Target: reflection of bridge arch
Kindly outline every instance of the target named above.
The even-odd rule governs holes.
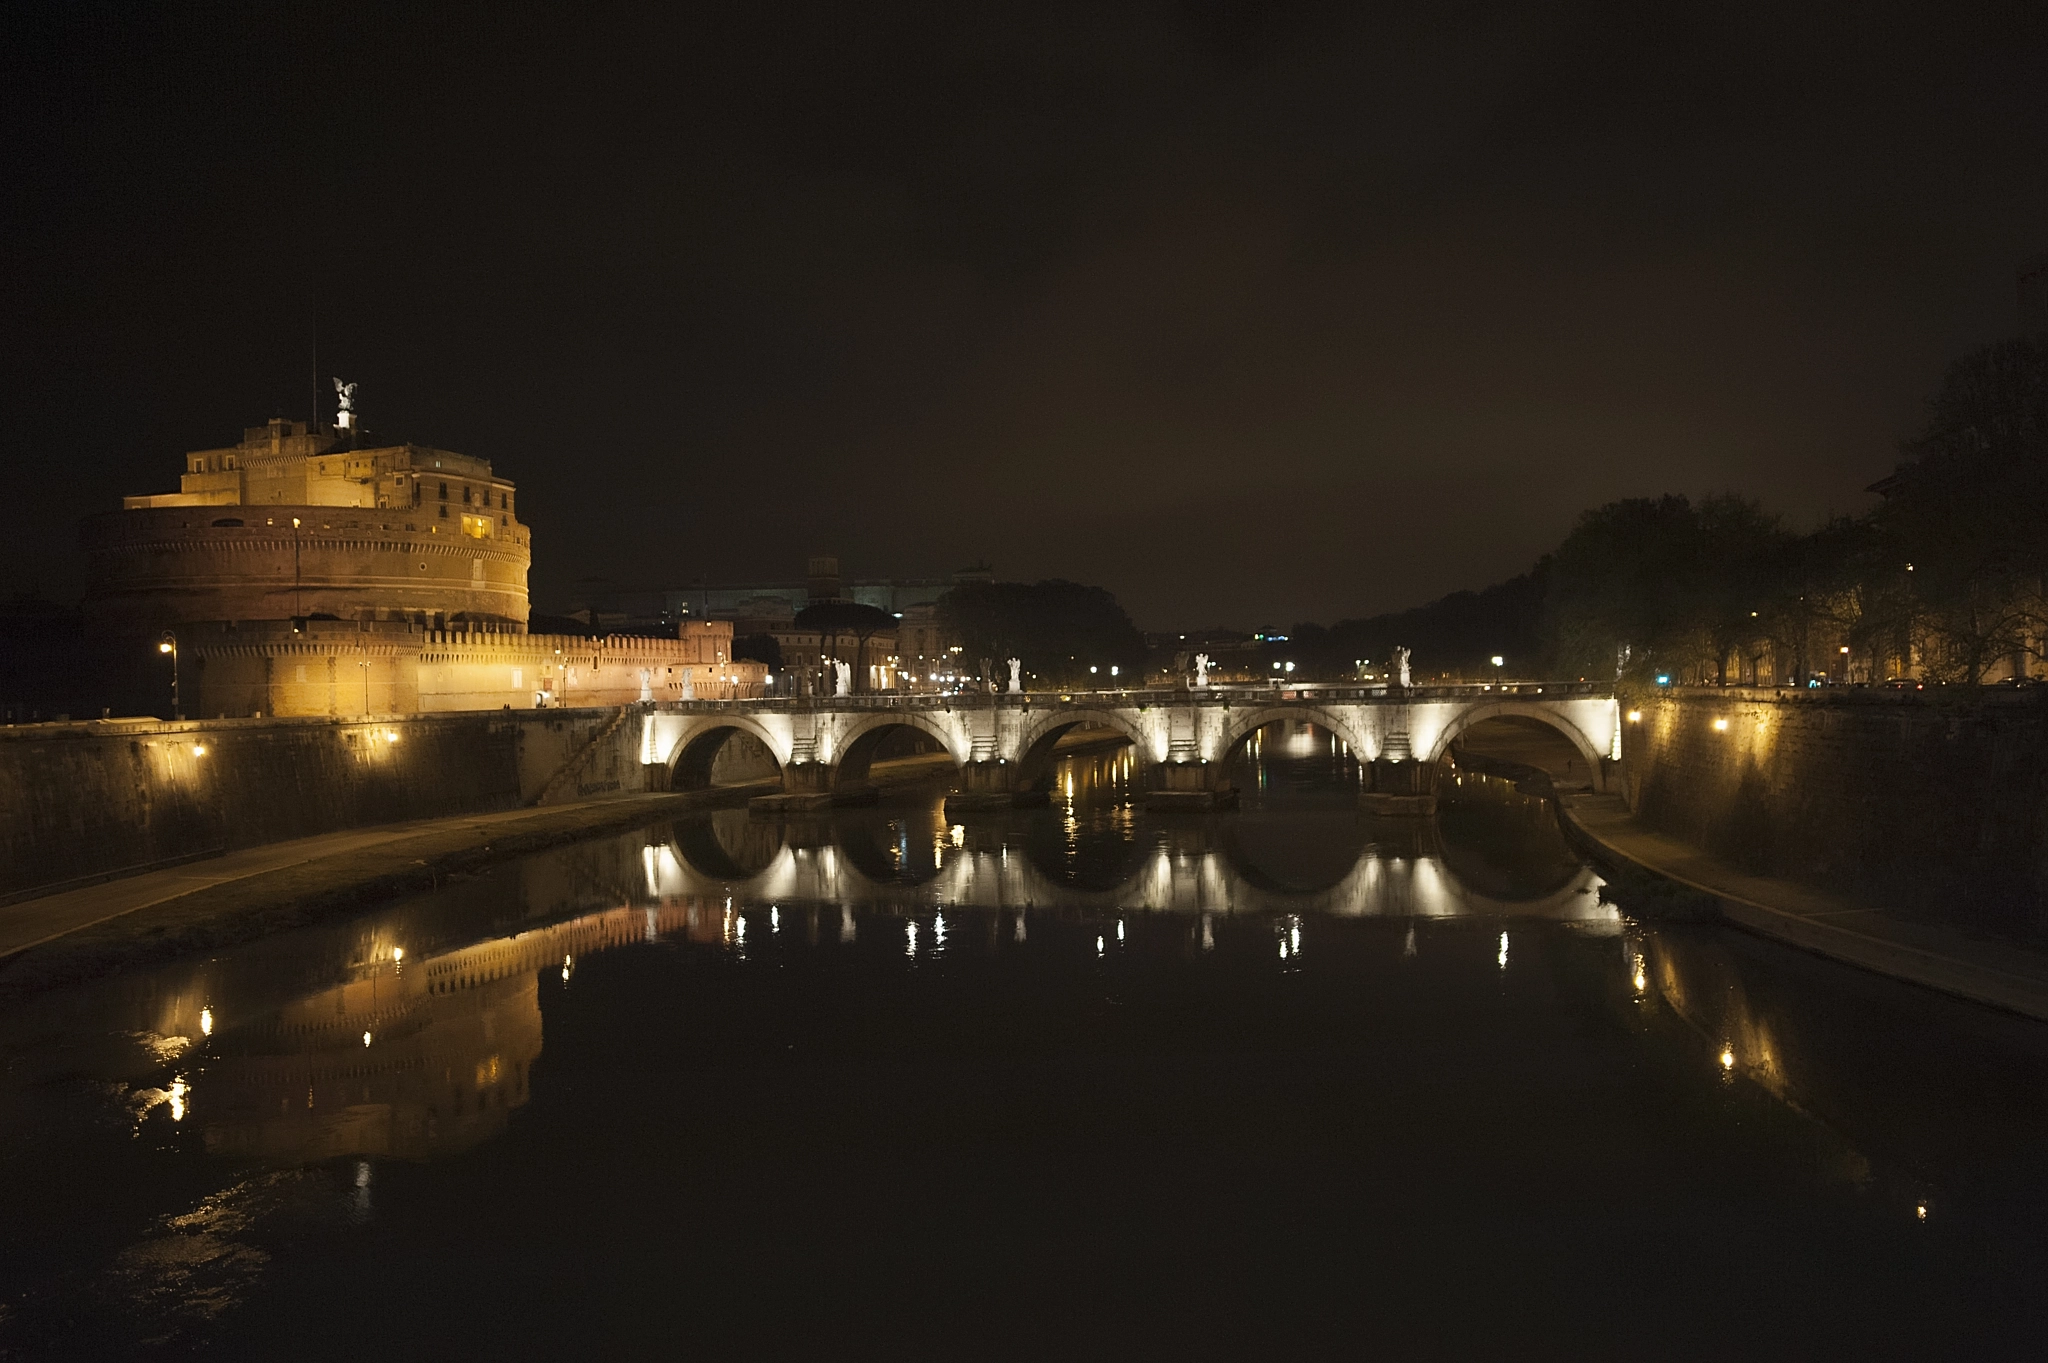
[[[718,811],[707,818],[679,821],[671,827],[672,840],[681,859],[702,876],[727,883],[742,882],[766,869],[782,851],[785,829],[779,822],[749,819],[743,811]]]
[[[1086,726],[1113,730],[1131,742],[1141,754],[1156,760],[1158,755],[1149,752],[1154,737],[1132,721],[1128,714],[1108,709],[1062,707],[1032,715],[1023,727],[1019,741],[1019,769],[1013,788],[1022,791],[1046,791],[1051,789],[1052,774],[1057,758],[1055,750],[1060,738],[1075,728]]]
[[[1334,833],[1341,827],[1351,830],[1350,864],[1335,876],[1318,876],[1306,884],[1290,882],[1263,866],[1245,836],[1248,830],[1254,834],[1253,843],[1263,830],[1242,815],[1221,823],[1216,841],[1232,872],[1249,886],[1267,893],[1278,895],[1320,894],[1334,889],[1355,873],[1357,864],[1370,850],[1353,811],[1347,808],[1344,812],[1297,813],[1284,817],[1297,828],[1305,818],[1323,823],[1325,831]]]
[[[1521,717],[1538,721],[1562,736],[1576,748],[1590,771],[1597,776],[1606,753],[1556,707],[1504,697],[1500,699],[1480,702],[1460,710],[1440,731],[1426,760],[1435,761],[1441,759],[1455,738],[1469,728],[1492,719],[1508,717]]]
[[[721,750],[735,733],[745,733],[759,741],[780,769],[786,762],[786,747],[758,722],[743,713],[727,712],[705,717],[703,722],[684,731],[676,740],[666,759],[669,775],[669,788],[673,790],[702,789],[711,785],[711,771]]]
[[[1608,923],[1615,915],[1598,901],[1592,868],[1579,865],[1563,883],[1536,897],[1508,899],[1466,885],[1441,855],[1403,856],[1368,847],[1336,883],[1306,891],[1252,883],[1220,848],[1183,853],[1164,849],[1134,857],[1129,875],[1111,887],[1072,884],[1015,849],[945,851],[930,879],[908,886],[899,877],[873,875],[840,846],[794,847],[783,845],[764,869],[741,879],[710,877],[679,855],[659,856],[648,889],[656,897],[741,894],[763,903],[820,903],[894,910],[924,906],[1015,910],[1056,906],[1097,913],[1136,912],[1248,914],[1321,913],[1345,917],[1530,917]]]

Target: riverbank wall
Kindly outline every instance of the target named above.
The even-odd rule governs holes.
[[[1623,792],[1637,820],[1756,874],[1789,878],[1906,915],[2036,944],[2048,941],[2048,688],[1800,691],[1744,688],[1689,688],[1660,692],[1631,705],[1624,731]]]
[[[230,850],[377,824],[478,813],[645,790],[648,782],[629,709],[616,708],[481,712],[350,721],[276,718],[177,722],[123,720],[0,727],[0,899]]]

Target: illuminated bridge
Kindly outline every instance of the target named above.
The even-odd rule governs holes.
[[[1112,730],[1132,743],[1143,790],[1198,793],[1222,789],[1224,763],[1259,729],[1278,722],[1307,722],[1328,731],[1371,771],[1375,790],[1420,793],[1455,737],[1478,722],[1509,716],[1539,721],[1567,739],[1584,762],[1596,789],[1606,789],[1620,752],[1620,712],[1610,686],[1594,682],[1417,687],[1371,686],[892,696],[659,702],[639,709],[639,758],[657,787],[684,789],[708,786],[717,756],[735,734],[749,734],[773,756],[789,795],[849,796],[867,789],[870,765],[887,736],[906,727],[935,739],[961,770],[961,791],[993,801],[1036,798],[1051,789],[1058,740],[1076,729]]]

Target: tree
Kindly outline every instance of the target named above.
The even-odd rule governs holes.
[[[1680,494],[1654,498],[1625,499],[1585,512],[1553,556],[1544,607],[1546,635],[1555,664],[1565,675],[1610,676],[1625,662],[1628,673],[1643,680],[1661,671],[1676,672],[1698,660],[1695,578],[1698,559],[1698,523],[1689,500]]]
[[[736,661],[753,661],[763,663],[773,672],[780,672],[784,666],[780,646],[774,635],[765,632],[735,637],[732,646],[732,658]]]
[[[1910,593],[1927,673],[1938,679],[1978,683],[1993,660],[2025,651],[2039,652],[2043,622],[2042,581],[2048,570],[2048,380],[2048,335],[1985,346],[1953,364],[1931,402],[1927,427],[1903,447],[1904,458],[1894,475],[1877,486],[1886,498],[1874,519],[1898,558],[1890,570],[1910,574]]]
[[[797,628],[819,633],[821,658],[852,662],[853,690],[866,691],[868,642],[875,634],[894,629],[898,622],[891,613],[858,602],[829,600],[812,603],[795,616]],[[839,658],[843,641],[852,641],[855,655],[851,660]]]
[[[963,646],[963,655],[986,676],[995,676],[1009,657],[1019,657],[1026,671],[1046,682],[1079,684],[1091,676],[1100,682],[1114,665],[1124,675],[1141,681],[1145,655],[1143,638],[1112,594],[1103,589],[1061,580],[1047,580],[1036,583],[964,583],[949,590],[937,602],[939,623]]]

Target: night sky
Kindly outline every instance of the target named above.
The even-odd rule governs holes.
[[[1863,506],[1951,357],[2014,331],[2013,268],[2048,244],[2048,7],[1592,6],[1015,5],[467,8],[310,5],[194,9],[16,2],[0,17],[0,446],[13,496],[1,591],[80,592],[75,520],[134,492],[174,490],[183,452],[312,405],[315,315],[321,374],[354,378],[371,433],[479,454],[516,482],[535,537],[535,601],[560,607],[586,574],[652,586],[799,576],[806,553],[837,552],[850,576],[938,575],[983,558],[1004,578],[1066,577],[1109,586],[1146,628],[1327,619],[1401,607],[1521,571],[1589,506],[1624,495],[1743,490],[1800,526]]]

